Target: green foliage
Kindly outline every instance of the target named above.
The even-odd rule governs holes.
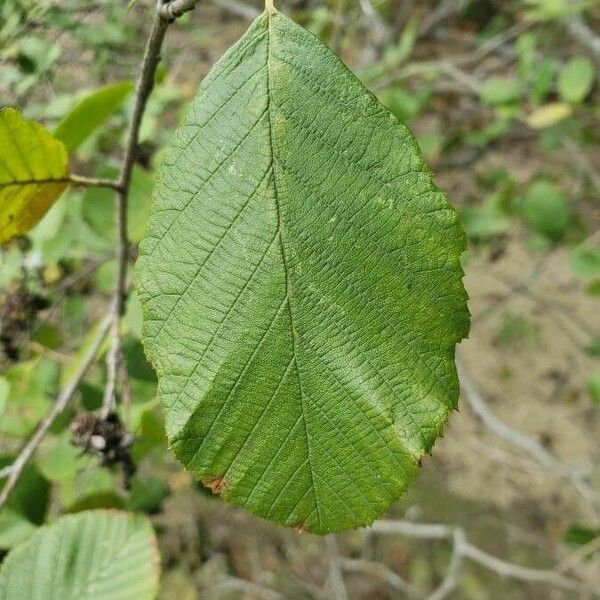
[[[457,400],[458,385],[454,363],[454,345],[467,333],[469,320],[459,258],[466,242],[455,212],[434,185],[413,137],[316,38],[276,11],[263,14],[204,80],[189,112],[170,147],[157,184],[147,237],[141,242],[137,273],[138,293],[144,310],[144,347],[159,375],[159,387],[171,447],[179,459],[215,492],[265,518],[322,534],[368,524],[381,514],[415,476],[420,458],[429,451]]]
[[[26,120],[14,109],[6,108],[0,110],[0,148],[6,149],[0,167],[0,242],[5,242],[15,236],[23,233],[35,226],[49,208],[60,196],[67,186],[68,169],[67,154],[62,142],[56,139],[40,124]]]
[[[600,404],[600,372],[593,375],[588,381],[587,388],[591,398],[596,403]]]
[[[115,220],[114,216],[116,203],[114,191],[104,188],[91,188],[85,191],[82,206],[82,217],[105,247],[112,247],[116,241]],[[133,171],[128,206],[127,225],[129,238],[135,242],[140,242],[149,213],[153,179],[152,174],[143,168],[136,165]],[[113,167],[104,167],[98,172],[98,176],[113,178],[117,176],[118,170]]]
[[[539,337],[539,331],[537,326],[524,316],[511,313],[506,313],[502,315],[501,322],[494,336],[494,343],[501,345],[517,345],[533,341]]]
[[[600,276],[600,248],[592,247],[580,246],[572,252],[571,259],[571,265],[574,272],[578,277],[587,278]]]
[[[68,152],[73,152],[93,133],[105,123],[122,105],[133,89],[133,82],[125,81],[108,85],[96,90],[81,100],[58,124],[54,132],[54,136],[63,142]]]
[[[563,236],[570,221],[570,213],[565,196],[556,186],[547,181],[539,180],[531,184],[527,190],[522,200],[521,209],[522,215],[525,221],[533,231],[554,242],[559,241]]]
[[[516,80],[506,78],[494,77],[485,81],[481,90],[481,99],[484,104],[493,105],[491,106],[510,104],[517,102],[520,96],[520,86]]]
[[[154,535],[150,523],[143,517],[108,511],[90,511],[62,517],[53,524],[41,528],[9,553],[0,570],[0,600],[63,600],[70,598],[81,600],[150,600],[155,597],[158,585],[159,559]]]
[[[583,57],[574,57],[565,64],[560,73],[558,81],[558,90],[561,97],[565,102],[574,103],[574,104],[582,102],[588,95],[593,85],[595,76],[595,69],[593,64],[587,59]]]

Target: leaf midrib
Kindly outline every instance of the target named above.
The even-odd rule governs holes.
[[[271,109],[271,53],[272,19],[277,10],[270,6],[266,10],[268,20],[266,70],[267,74],[267,108],[273,192],[277,218],[279,244],[285,279],[285,291],[292,335],[293,345],[292,349],[300,397],[302,418],[304,425],[307,453],[307,458],[311,481],[311,485],[317,517],[317,524],[321,526],[321,519],[318,500],[316,492],[314,472],[312,461],[305,405],[298,358],[298,334],[293,315],[289,263],[286,255],[283,237],[284,222],[282,216],[279,196],[277,190],[277,185],[275,151],[273,140],[273,123]]]

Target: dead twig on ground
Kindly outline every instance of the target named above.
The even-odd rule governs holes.
[[[533,583],[545,584],[567,590],[583,590],[583,584],[576,580],[562,575],[553,569],[540,569],[525,567],[500,559],[484,551],[470,543],[464,530],[460,527],[443,524],[434,524],[416,523],[405,520],[382,520],[373,524],[369,532],[382,535],[398,535],[428,540],[448,540],[453,542],[453,552],[447,576],[436,590],[429,596],[428,600],[443,600],[457,587],[463,561],[468,560],[477,564],[502,577]]]

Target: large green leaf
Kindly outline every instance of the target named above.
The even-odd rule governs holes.
[[[178,458],[215,492],[256,514],[297,528],[323,533],[368,524],[381,514],[415,476],[420,458],[431,449],[457,399],[458,388],[454,360],[455,344],[466,335],[469,320],[459,258],[466,243],[455,212],[435,186],[411,133],[371,95],[334,54],[309,33],[274,10],[264,13],[209,73],[169,149],[157,185],[147,235],[141,245],[137,279],[145,319],[144,345],[157,371],[170,444]]]
[[[17,110],[3,107],[0,111],[0,243],[27,231],[37,224],[41,218],[67,187],[69,179],[67,154],[63,143],[55,138],[40,124],[23,118]]]
[[[113,511],[100,510],[80,513],[63,517],[53,524],[41,528],[24,543],[10,552],[0,571],[0,600],[150,600],[155,597],[158,585],[159,561],[155,537],[150,524],[146,518]]]

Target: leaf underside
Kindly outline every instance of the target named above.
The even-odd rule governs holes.
[[[150,600],[155,597],[158,587],[159,559],[156,541],[152,528],[146,518],[116,511],[99,510],[64,516],[51,525],[40,528],[23,544],[14,549],[5,560],[0,571],[0,600]]]
[[[0,109],[0,243],[26,232],[37,224],[42,217],[68,186],[68,159],[64,145],[56,139],[40,124],[24,119],[17,110],[9,108]]]
[[[411,133],[382,107],[335,55],[308,32],[274,10],[260,16],[207,76],[169,149],[155,191],[153,210],[137,267],[137,284],[143,307],[145,351],[157,370],[170,443],[178,459],[216,493],[260,516],[300,529],[323,533],[369,524],[397,498],[416,474],[420,457],[431,449],[457,399],[458,387],[454,361],[454,345],[467,334],[469,319],[459,257],[466,243],[454,210],[434,184]]]

